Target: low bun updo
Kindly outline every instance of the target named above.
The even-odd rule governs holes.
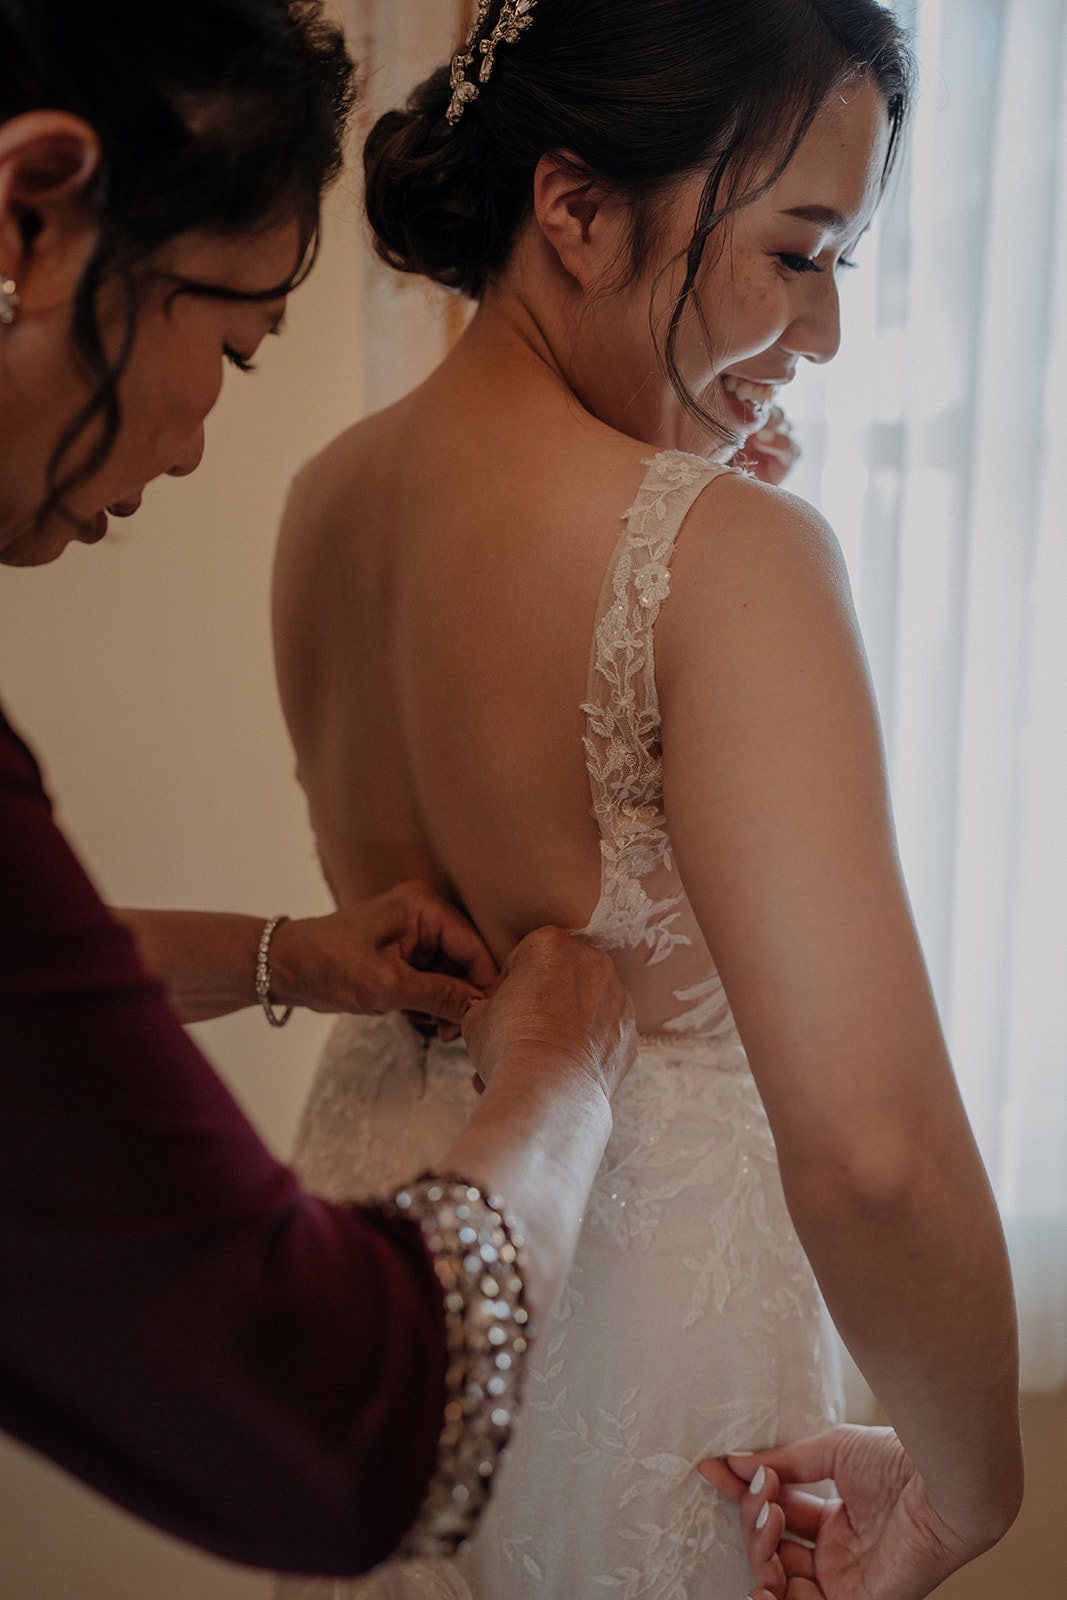
[[[885,177],[889,176],[906,119],[913,70],[905,34],[888,7],[868,0],[536,0],[531,24],[514,43],[499,43],[491,75],[453,126],[446,116],[453,97],[447,63],[416,89],[405,107],[380,118],[365,145],[366,206],[378,254],[397,271],[420,274],[478,300],[507,265],[523,222],[531,211],[534,173],[543,154],[569,152],[602,183],[633,201],[629,282],[641,275],[656,245],[656,199],[672,181],[703,169],[708,174],[696,227],[686,251],[687,274],[663,344],[663,362],[686,408],[707,420],[679,374],[674,354],[678,325],[694,290],[707,243],[726,216],[756,196],[756,174],[765,188],[785,166],[829,93],[853,77],[871,75],[885,96],[892,131]],[[503,0],[492,0],[473,51],[500,23]]]
[[[529,200],[515,172],[509,172],[506,151],[487,138],[483,120],[466,114],[455,127],[445,119],[452,96],[449,65],[442,66],[415,90],[404,109],[387,112],[375,125],[364,147],[365,203],[379,255],[397,271],[418,274],[478,300],[492,277],[505,266]]]

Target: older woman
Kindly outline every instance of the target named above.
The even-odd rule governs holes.
[[[0,1424],[138,1513],[227,1557],[289,1570],[353,1573],[373,1565],[406,1538],[412,1549],[452,1548],[484,1503],[519,1395],[530,1318],[545,1313],[570,1257],[585,1197],[610,1128],[609,1102],[632,1050],[627,1003],[606,959],[549,930],[524,943],[492,1002],[479,999],[495,973],[477,936],[426,889],[411,885],[342,916],[265,928],[256,918],[128,913],[135,935],[106,909],[54,823],[32,753],[0,715],[0,1274]],[[105,535],[109,512],[130,513],[151,478],[194,470],[225,359],[242,365],[277,322],[313,251],[321,189],[336,170],[350,94],[350,63],[314,0],[41,0],[0,0],[0,560],[33,566]],[[332,1009],[413,1008],[465,1026],[486,1091],[468,1128],[439,1167],[373,1208],[319,1203],[271,1156],[181,1028],[144,959],[163,977],[184,1016],[206,1016],[259,1000]]]

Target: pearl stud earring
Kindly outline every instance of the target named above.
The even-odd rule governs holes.
[[[15,280],[8,278],[0,278],[0,324],[10,325],[15,322],[19,304],[19,300]]]

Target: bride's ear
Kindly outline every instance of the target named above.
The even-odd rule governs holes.
[[[606,189],[593,172],[569,152],[553,152],[541,157],[534,175],[534,213],[537,226],[565,272],[586,292],[595,288],[617,262],[629,222],[630,207],[624,199]]]

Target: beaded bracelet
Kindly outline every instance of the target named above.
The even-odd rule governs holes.
[[[457,1176],[430,1174],[403,1188],[385,1210],[417,1221],[431,1254],[444,1299],[448,1360],[445,1410],[435,1472],[415,1523],[402,1542],[398,1556],[427,1558],[453,1555],[464,1548],[488,1500],[500,1459],[509,1441],[523,1386],[530,1330],[525,1298],[521,1233],[498,1199],[484,1197],[478,1187]]]

